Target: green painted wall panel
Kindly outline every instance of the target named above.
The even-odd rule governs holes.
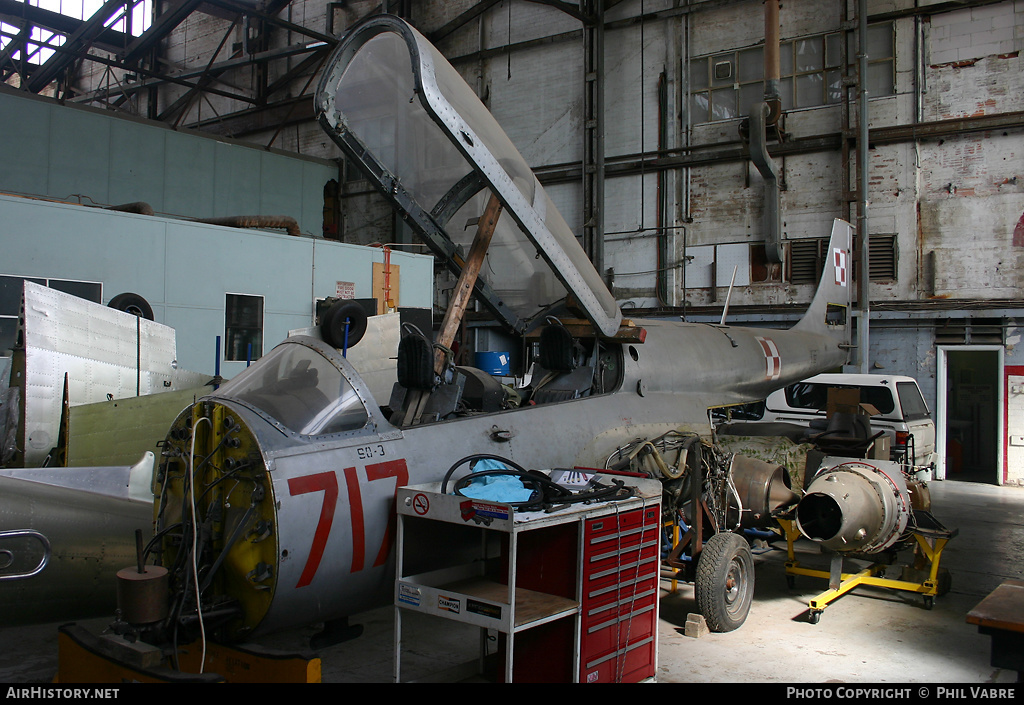
[[[307,212],[306,196],[316,188],[314,179],[308,189],[304,185],[304,173],[308,165],[293,160],[286,162],[277,159],[276,163],[269,164],[263,169],[259,186],[260,191],[259,195],[262,213],[287,216],[299,219],[299,213]],[[321,220],[306,219],[300,222],[304,233],[314,235],[320,235],[322,231]],[[322,179],[324,175],[322,169],[316,167],[317,178]],[[311,205],[322,207],[322,195]]]
[[[4,167],[0,169],[0,189],[14,193],[49,194],[49,138],[51,110],[47,104],[25,100],[4,100],[0,105],[0,132],[4,145]]]
[[[335,295],[337,281],[354,282],[356,298],[370,298],[373,262],[383,262],[383,250],[306,237],[293,237],[279,232],[232,228],[0,195],[0,242],[4,243],[0,273],[18,276],[54,277],[103,282],[103,302],[126,291],[141,295],[152,305],[155,320],[177,330],[177,356],[182,369],[214,373],[216,336],[224,336],[224,310],[226,293],[264,296],[264,351],[286,338],[288,331],[313,325],[314,300]],[[433,293],[433,260],[430,256],[395,252],[391,261],[400,267],[400,305],[431,308]],[[244,369],[244,362],[223,363],[222,374],[228,378]]]
[[[66,201],[80,202],[86,205],[111,203],[108,199],[108,179],[110,164],[110,120],[100,115],[64,110],[52,110],[49,135],[49,164],[48,195]]]
[[[165,134],[164,188],[161,207],[154,206],[159,212],[192,217],[210,217],[214,215],[215,179],[214,159],[216,143],[192,139],[187,135],[172,132]]]
[[[216,143],[214,165],[214,179],[215,197],[213,207],[213,217],[225,217],[265,213],[260,207],[259,201],[261,188],[263,160],[260,154],[252,150],[222,143]]]
[[[163,301],[164,224],[159,220],[141,215],[119,214],[112,220],[110,212],[95,208],[20,199],[8,199],[1,209],[0,240],[4,243],[1,269],[4,274],[58,278],[105,283],[103,294],[104,301],[126,291],[138,293],[154,303]],[[116,277],[110,278],[111,270],[116,271]]]
[[[157,213],[193,218],[245,215],[287,215],[297,220],[303,233],[322,234],[323,185],[338,174],[335,164],[218,139],[195,132],[172,130],[166,125],[57,102],[0,87],[0,133],[5,143],[4,169],[0,169],[0,192],[19,193],[99,205],[116,205],[139,201],[149,203]]]
[[[165,147],[164,132],[122,120],[115,120],[111,122],[110,145],[109,198],[113,206],[141,201],[149,203],[155,210],[160,204],[153,204],[148,200],[152,194],[163,194],[165,171],[162,167],[165,161]]]

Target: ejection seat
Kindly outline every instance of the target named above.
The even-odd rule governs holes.
[[[868,451],[875,440],[884,434],[885,430],[874,433],[868,416],[863,414],[837,411],[831,415],[822,428],[820,422],[812,422],[807,434],[806,439],[828,454],[850,457],[866,457]]]
[[[447,359],[442,374],[437,374],[435,367],[435,344],[414,326],[409,325],[400,341],[397,359],[397,381],[393,388],[389,406],[392,410],[391,421],[394,425],[405,426],[443,419],[456,412],[487,412],[498,411],[504,407],[506,395],[501,383],[478,368],[455,366]]]
[[[578,398],[589,394],[593,384],[594,374],[594,364],[581,365],[584,355],[581,345],[561,323],[556,320],[541,331],[539,343],[539,356],[534,368],[533,379],[535,383],[529,397],[529,401],[535,404],[544,404]]]
[[[399,342],[397,358],[397,381],[393,387],[389,405],[392,410],[391,423],[400,426],[408,426],[423,421],[427,405],[433,392],[440,383],[440,376],[436,374],[433,342],[414,326],[403,326],[403,335]]]

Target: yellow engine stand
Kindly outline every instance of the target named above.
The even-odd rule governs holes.
[[[912,533],[916,542],[914,554],[914,570],[928,575],[922,582],[878,577],[889,566],[884,563],[875,563],[859,573],[842,573],[842,554],[833,554],[831,570],[818,570],[802,567],[795,555],[794,542],[802,536],[793,519],[777,518],[785,534],[787,542],[787,558],[786,567],[787,581],[792,588],[795,575],[817,577],[829,580],[829,589],[809,601],[808,621],[814,625],[818,622],[821,614],[830,603],[861,585],[870,585],[923,594],[925,609],[932,609],[935,595],[943,594],[948,588],[940,578],[939,569],[941,554],[946,544],[959,533],[957,529],[949,530],[944,527],[927,512],[915,510],[914,515],[916,526]]]

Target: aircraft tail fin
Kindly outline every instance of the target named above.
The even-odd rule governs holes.
[[[852,225],[842,220],[835,218],[820,281],[815,295],[803,318],[794,326],[793,330],[825,334],[842,344],[849,345],[851,341],[852,322],[851,317],[852,295]]]

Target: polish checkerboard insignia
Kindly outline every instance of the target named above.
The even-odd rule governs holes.
[[[833,260],[835,272],[835,285],[847,287],[847,253],[843,250],[839,248],[834,248],[833,253]]]
[[[756,336],[755,338],[760,345],[764,354],[766,362],[766,378],[770,380],[776,380],[780,377],[781,371],[781,356],[774,341],[769,338]]]

